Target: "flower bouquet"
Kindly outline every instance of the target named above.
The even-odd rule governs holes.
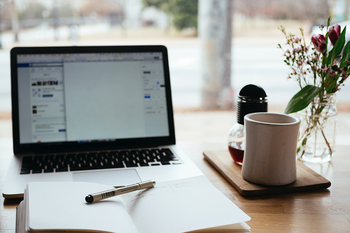
[[[295,79],[298,83],[301,90],[292,97],[285,110],[285,114],[295,113],[299,113],[302,123],[300,130],[300,137],[297,151],[299,159],[306,161],[310,161],[323,162],[328,161],[333,157],[335,150],[335,137],[337,109],[335,103],[335,94],[340,88],[348,77],[350,72],[349,68],[350,64],[350,42],[345,42],[346,27],[341,31],[340,25],[330,26],[330,17],[327,24],[326,31],[324,26],[320,27],[322,34],[316,35],[312,35],[310,44],[306,44],[302,27],[300,31],[303,38],[299,38],[292,34],[287,34],[284,27],[279,28],[285,35],[289,49],[285,50],[278,43],[278,47],[284,51],[284,62],[291,68],[292,72],[288,74],[288,79]]]

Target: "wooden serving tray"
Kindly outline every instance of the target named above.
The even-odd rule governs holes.
[[[279,186],[266,186],[254,184],[247,181],[242,178],[241,171],[241,166],[234,163],[228,151],[224,150],[218,151],[204,151],[203,154],[205,158],[227,181],[243,196],[254,196],[276,194],[286,193],[301,192],[317,190],[323,189],[327,188],[331,186],[331,182],[311,169],[304,165],[301,161],[297,161],[297,177],[296,181],[291,184],[287,185]]]

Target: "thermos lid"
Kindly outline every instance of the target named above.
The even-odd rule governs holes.
[[[264,100],[267,96],[266,93],[263,88],[257,85],[253,84],[249,84],[245,86],[240,90],[239,95],[238,97],[242,99],[245,98],[257,99],[258,98],[264,98]]]
[[[237,105],[237,121],[238,123],[243,125],[244,123],[244,116],[250,113],[259,112],[267,112],[268,107],[267,102],[267,97],[266,93],[263,88],[257,85],[253,84],[248,84],[241,89],[239,93]]]

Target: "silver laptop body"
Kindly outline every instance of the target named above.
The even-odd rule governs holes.
[[[176,147],[167,49],[163,46],[80,46],[76,47],[19,47],[11,49],[11,79],[12,101],[13,141],[14,155],[9,167],[3,194],[5,198],[21,198],[27,182],[42,181],[72,181],[93,182],[111,185],[124,185],[144,180],[153,179],[160,181],[179,179],[203,174],[177,146]]]

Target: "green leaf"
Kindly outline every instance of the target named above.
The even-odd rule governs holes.
[[[342,50],[345,43],[346,25],[343,30],[340,35],[340,36],[334,46],[335,50],[335,57],[337,57],[340,53]]]
[[[350,59],[350,42],[349,40],[344,48],[343,53],[343,54],[340,66],[340,68],[342,68],[346,65],[346,61],[349,61]]]
[[[325,62],[326,64],[326,61],[328,65],[328,58],[331,57],[331,55],[330,55],[333,50],[333,48],[331,52],[330,52],[328,57],[326,55],[328,51],[328,47],[329,46],[326,46],[325,50],[322,57],[323,57],[322,60],[322,65],[326,66]],[[327,32],[325,36],[326,44],[326,45],[328,45],[329,38],[328,37],[328,33],[330,32]]]
[[[292,97],[287,106],[284,112],[286,114],[294,113],[302,110],[306,108],[313,100],[316,96],[320,90],[320,88],[312,85],[308,85],[303,88],[297,93]]]
[[[339,78],[334,78],[334,80],[332,80],[330,84],[327,86],[326,91],[328,93],[332,93],[337,83],[338,79]]]
[[[322,64],[324,65],[328,64],[332,65],[335,58],[335,48],[333,47],[329,53],[328,57],[326,59],[326,64]]]
[[[334,46],[329,53],[327,58],[326,61],[327,65],[332,66],[334,60],[341,52],[345,43],[346,26],[345,26],[337,41]],[[324,65],[326,65],[325,63]],[[328,45],[328,42],[327,43]]]

